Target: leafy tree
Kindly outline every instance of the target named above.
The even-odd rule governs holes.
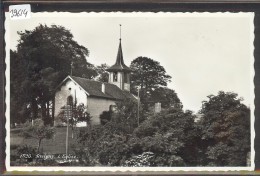
[[[98,79],[96,80],[103,82],[108,82],[109,77],[109,73],[105,70],[109,68],[110,67],[106,64],[101,64],[101,65],[96,67],[97,73],[98,74],[96,78],[94,79]]]
[[[127,98],[122,101],[116,102],[115,111],[117,112],[113,114],[112,119],[114,122],[119,123],[124,123],[126,128],[130,131],[128,132],[131,133],[135,127],[137,127],[138,122],[137,115],[137,109],[138,111],[137,105],[138,107],[137,101],[136,101],[132,99]]]
[[[130,146],[134,152],[135,155],[139,155],[145,152],[153,152],[154,154],[153,160],[149,162],[154,166],[175,166],[194,165],[196,158],[196,145],[193,144],[196,138],[195,128],[194,117],[190,111],[183,112],[180,108],[170,108],[165,110],[158,114],[152,116],[142,123],[139,127],[135,129],[133,141],[129,142]],[[192,149],[192,144],[194,145]]]
[[[246,164],[247,155],[250,150],[250,111],[248,107],[241,103],[242,99],[237,97],[239,96],[236,93],[220,91],[216,96],[212,95],[208,96],[209,100],[203,102],[202,108],[200,112],[203,116],[199,122],[199,126],[201,130],[202,135],[201,148],[202,153],[205,153],[205,158],[203,164],[207,165],[222,166],[245,166]]]
[[[38,140],[38,145],[37,150],[39,154],[39,152],[42,140],[45,139],[51,139],[54,135],[55,132],[53,127],[47,126],[49,125],[44,125],[43,121],[41,119],[37,119],[35,120],[33,125],[30,123],[29,122],[24,125],[23,131],[22,135],[26,138],[34,138]]]
[[[149,99],[148,98],[148,102],[151,102],[152,105],[157,102],[161,102],[161,107],[164,108],[168,108],[172,107],[181,108],[183,107],[181,102],[177,95],[177,93],[173,90],[166,87],[160,87],[158,88],[157,88],[152,91],[151,90],[151,95]]]
[[[170,82],[171,76],[168,75],[165,70],[163,66],[161,66],[159,62],[149,58],[145,57],[138,57],[132,61],[130,67],[133,71],[131,77],[131,92],[135,93],[136,95],[137,91],[137,87],[140,86],[140,98],[142,102],[144,102],[148,100],[150,96],[152,91],[157,88],[164,86],[167,86],[167,83]]]
[[[17,32],[20,36],[20,40],[18,41],[17,50],[11,52],[11,68],[13,68],[11,75],[11,80],[12,84],[11,91],[11,104],[17,107],[17,112],[12,118],[24,116],[29,112],[30,112],[29,118],[34,119],[41,117],[47,124],[54,115],[52,108],[53,108],[53,95],[56,87],[59,82],[71,73],[71,68],[74,76],[83,76],[88,78],[92,78],[96,76],[94,66],[87,62],[86,57],[89,53],[88,49],[73,40],[73,36],[70,31],[61,26],[54,25],[50,26],[42,25],[41,24],[31,31],[26,30],[23,32]]]
[[[30,117],[29,114],[30,116],[29,110],[24,102],[26,98],[22,92],[21,87],[22,83],[24,80],[26,67],[25,66],[18,56],[16,52],[13,52],[11,49],[10,54],[11,61],[10,72],[10,89],[11,93],[10,97],[11,101],[10,114],[11,118],[10,118],[12,126],[16,126],[14,124],[18,122],[18,123],[23,122],[23,124],[26,120],[25,116],[26,117]]]
[[[80,105],[72,105],[71,108],[71,117],[68,119],[69,123],[70,128],[71,126],[72,132],[72,139],[74,136],[74,129],[79,122],[86,122],[88,127],[90,126],[91,117],[87,110],[86,105],[85,107],[83,103],[78,104]],[[58,116],[60,120],[64,123],[67,123],[67,117],[65,115],[65,110],[62,110]]]
[[[166,110],[159,114],[153,115],[141,123],[139,127],[129,129],[129,124],[127,111],[125,106],[121,106],[119,114],[120,114],[104,125],[97,126],[93,126],[91,131],[85,130],[80,132],[78,138],[79,144],[84,146],[85,159],[81,159],[87,161],[86,164],[90,164],[87,158],[91,158],[95,161],[98,161],[99,164],[113,166],[182,166],[190,164],[187,161],[189,155],[194,155],[192,150],[186,150],[184,155],[184,149],[191,140],[193,143],[194,133],[194,116],[189,112],[184,112],[178,108],[173,108]],[[121,119],[117,119],[121,116],[125,116]]]

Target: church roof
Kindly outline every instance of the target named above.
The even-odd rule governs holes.
[[[121,38],[120,41],[118,51],[116,62],[114,65],[107,69],[107,71],[118,71],[127,72],[131,72],[131,69],[124,64],[123,55],[121,43]]]
[[[68,77],[69,78],[76,82],[77,84],[87,92],[89,96],[99,97],[102,98],[118,100],[122,100],[126,98],[130,98],[133,99],[134,97],[132,94],[126,91],[120,89],[120,88],[113,84],[100,82],[99,81],[91,80],[79,77],[72,76],[68,76],[64,81],[66,81]],[[102,84],[105,84],[105,93],[102,92]]]

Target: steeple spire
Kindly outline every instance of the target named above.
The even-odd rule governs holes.
[[[116,62],[114,65],[107,69],[107,71],[113,72],[114,71],[120,71],[127,72],[131,72],[131,69],[124,64],[123,55],[122,48],[121,39],[122,41],[121,36],[121,26],[122,26],[120,23],[119,27],[120,25],[120,31],[119,46],[117,55]]]

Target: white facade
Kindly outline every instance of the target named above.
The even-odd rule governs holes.
[[[93,125],[100,124],[100,117],[99,119],[100,114],[104,111],[108,111],[111,105],[115,105],[115,101],[109,99],[93,97],[88,96],[88,93],[75,82],[73,80],[69,79],[63,83],[57,90],[55,94],[55,111],[54,116],[55,114],[55,120],[59,120],[57,118],[62,109],[67,103],[67,99],[70,95],[71,96],[73,97],[73,101],[74,103],[76,98],[77,102],[77,106],[78,105],[82,103],[86,106],[88,114],[89,112],[91,116],[92,117],[91,122]],[[78,125],[82,126],[82,123]],[[104,89],[105,91],[105,86]],[[55,126],[55,121],[54,124]]]

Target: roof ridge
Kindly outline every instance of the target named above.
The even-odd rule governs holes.
[[[73,77],[86,80],[94,82],[105,83],[103,84],[115,85],[107,82],[104,82],[96,80],[94,80],[86,78],[75,76],[71,76],[73,79]]]

